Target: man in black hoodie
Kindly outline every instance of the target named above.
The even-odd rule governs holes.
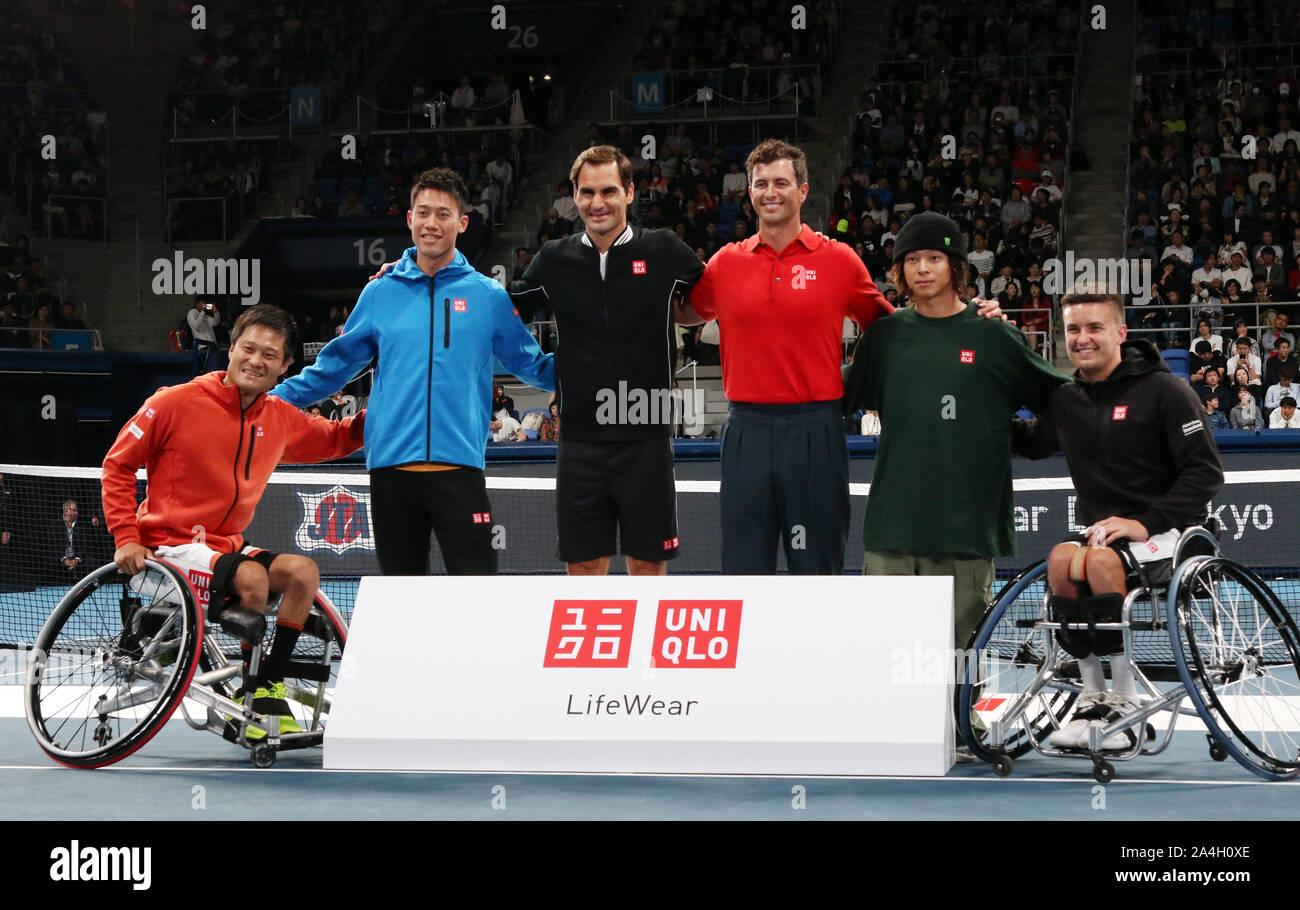
[[[1014,449],[1035,458],[1063,449],[1077,494],[1076,521],[1087,526],[1082,534],[1055,546],[1047,563],[1054,614],[1063,621],[1119,621],[1128,578],[1143,572],[1149,578],[1166,569],[1182,529],[1206,521],[1206,503],[1221,489],[1224,479],[1217,451],[1197,397],[1186,382],[1172,375],[1155,348],[1147,341],[1126,341],[1121,295],[1105,293],[1069,293],[1062,300],[1068,355],[1077,369],[1073,381],[1057,388],[1039,418],[1014,425]],[[1077,658],[1084,686],[1072,722],[1052,735],[1049,742],[1060,749],[1088,749],[1090,726],[1104,726],[1135,709],[1138,700],[1131,663],[1123,652],[1120,632],[1058,631],[1060,646]],[[1106,738],[1102,749],[1123,749],[1135,742],[1131,729]],[[1109,655],[1114,688],[1108,693],[1100,657]]]

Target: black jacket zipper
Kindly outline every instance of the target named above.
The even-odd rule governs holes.
[[[451,303],[450,298],[444,298],[444,350],[449,348],[450,335]]]
[[[225,521],[233,511],[239,500],[238,463],[242,450],[245,419],[245,411],[241,409],[241,417],[239,442],[233,464],[235,487],[235,493],[233,501],[226,514],[218,524],[217,528],[207,529],[215,533],[217,529],[223,526]]]
[[[250,443],[245,465],[245,481],[251,481],[250,475],[251,463],[255,442],[257,426],[250,427],[249,443]]]
[[[431,461],[431,436],[432,432],[431,411],[433,358],[435,341],[435,309],[434,280],[431,276],[429,287],[430,314],[428,368],[428,384],[425,390],[426,404],[426,462]]]

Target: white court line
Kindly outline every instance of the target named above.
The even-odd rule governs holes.
[[[269,478],[269,484],[298,485],[319,485],[343,483],[349,486],[369,487],[370,476],[363,471],[308,472],[278,471]],[[100,480],[101,468],[0,464],[0,473],[31,474],[69,479]],[[1269,470],[1225,472],[1225,484],[1245,484],[1294,483],[1300,475],[1296,469],[1269,469]],[[546,477],[513,476],[494,475],[485,477],[487,489],[555,490],[555,479]],[[1016,492],[1074,489],[1069,476],[1019,478],[1012,482]],[[711,480],[704,481],[678,480],[675,487],[679,493],[719,493],[721,481]],[[851,496],[869,495],[870,483],[854,483],[849,485]],[[147,480],[146,471],[142,468],[136,472],[137,480]]]
[[[467,776],[480,777],[498,775],[537,777],[661,778],[666,779],[696,778],[701,779],[892,781],[962,782],[981,783],[1041,783],[1094,784],[1091,775],[1055,778],[999,777],[992,773],[985,777],[846,775],[784,775],[750,774],[686,773],[675,774],[628,772],[573,772],[359,769],[283,768],[258,769],[251,767],[203,766],[124,766],[101,767],[95,771],[136,772],[211,772],[267,774],[392,774]],[[1153,779],[1116,777],[1109,784],[1123,784],[1300,787],[1300,780],[1288,781],[1245,780],[1231,781],[1188,779]],[[73,771],[53,763],[49,765],[0,765],[0,773],[7,771]]]

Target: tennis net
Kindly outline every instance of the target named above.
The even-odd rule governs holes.
[[[112,560],[114,544],[104,525],[97,468],[8,465],[0,465],[0,648],[29,646],[52,609],[80,577]],[[320,569],[323,590],[350,619],[360,576],[378,573],[367,474],[359,467],[354,470],[315,471],[284,468],[274,474],[246,536],[250,543],[281,553],[298,553],[313,557]],[[1226,487],[1209,506],[1225,527],[1221,538],[1222,552],[1260,572],[1270,583],[1300,576],[1296,542],[1300,537],[1300,470],[1228,471]],[[503,575],[554,574],[564,571],[556,553],[554,464],[513,465],[488,468],[487,483],[492,505],[493,538]],[[717,462],[678,462],[677,496],[681,550],[669,568],[675,573],[703,574],[720,572],[719,486]],[[998,560],[999,576],[1006,577],[1045,554],[1073,529],[1073,491],[1068,477],[1025,477],[1015,480],[1015,511],[1019,556]],[[861,526],[870,483],[851,483],[852,516],[845,567],[855,573],[862,564]],[[944,493],[937,487],[934,502],[916,504],[942,522]],[[1288,580],[1283,598],[1296,610],[1300,583]],[[75,525],[69,540],[64,506],[76,503]],[[853,462],[854,479],[869,478],[870,462]],[[435,544],[431,564],[435,575],[446,571]],[[139,472],[138,496],[144,496],[144,471]],[[778,571],[784,571],[784,556],[778,559]],[[509,590],[508,584],[484,594]]]

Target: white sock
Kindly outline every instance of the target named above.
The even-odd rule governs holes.
[[[1106,684],[1102,665],[1100,657],[1095,654],[1078,660],[1078,664],[1082,678],[1084,691],[1106,691]]]
[[[1122,697],[1125,701],[1136,701],[1137,694],[1132,664],[1124,652],[1121,651],[1111,655],[1109,659],[1113,684],[1113,690],[1116,696]]]

